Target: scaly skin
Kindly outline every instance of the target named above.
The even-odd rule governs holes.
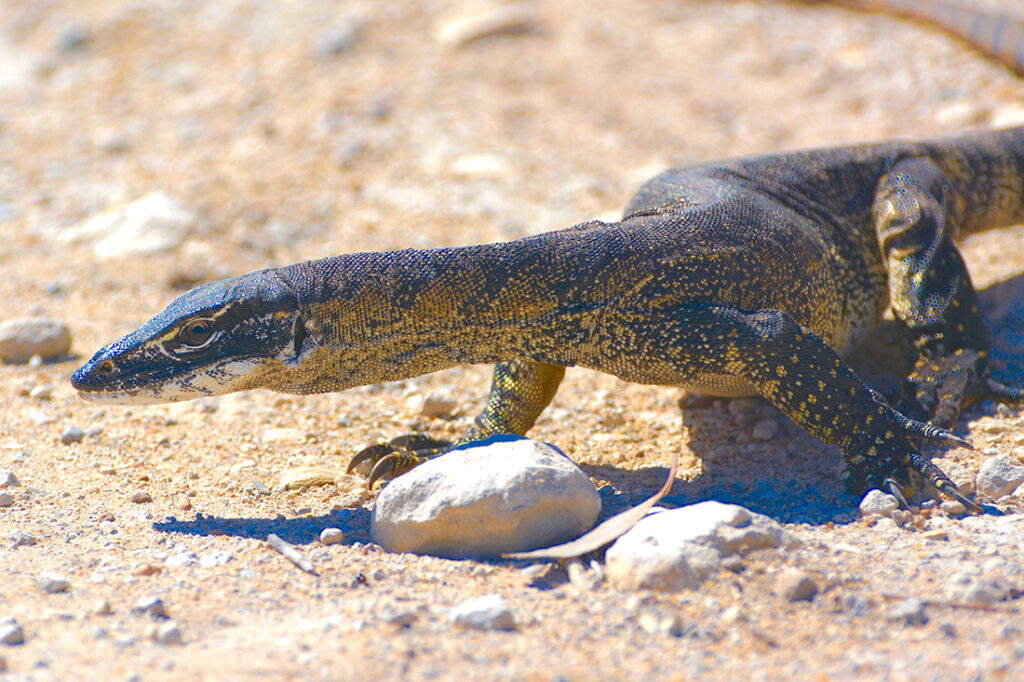
[[[899,495],[910,486],[913,471],[970,506],[945,475],[919,454],[911,438],[964,442],[942,429],[915,420],[938,416],[947,427],[963,403],[983,395],[1018,401],[1024,394],[997,384],[988,375],[989,334],[954,237],[1024,220],[1024,127],[920,143],[892,142],[755,157],[670,170],[645,184],[618,223],[595,222],[509,242],[457,248],[353,254],[268,270],[200,287],[184,295],[134,333],[100,350],[71,380],[85,398],[118,402],[162,402],[260,387],[294,393],[322,392],[419,375],[460,364],[498,363],[488,404],[467,437],[526,432],[553,396],[566,366],[583,365],[633,382],[678,386],[717,396],[762,395],[815,436],[839,446],[845,461],[844,477],[852,491],[880,488]],[[914,342],[920,357],[901,403],[906,417],[863,384],[841,357],[878,323],[889,304]],[[377,473],[396,473],[419,459],[413,455],[391,456],[389,447],[374,447],[360,458],[384,463]],[[446,444],[419,436],[396,443],[406,449],[442,450]]]

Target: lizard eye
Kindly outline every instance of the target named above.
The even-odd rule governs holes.
[[[189,346],[201,346],[210,340],[213,333],[213,326],[211,322],[207,320],[201,320],[188,323],[183,329],[183,339]]]

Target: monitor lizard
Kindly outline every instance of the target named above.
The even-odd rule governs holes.
[[[844,462],[843,478],[852,492],[882,489],[905,501],[916,477],[979,510],[913,443],[922,437],[966,445],[948,430],[961,407],[982,396],[1007,401],[1024,400],[1024,390],[997,383],[989,373],[990,334],[955,239],[979,230],[1024,222],[1024,127],[919,142],[895,141],[742,158],[668,170],[642,186],[618,222],[592,222],[507,242],[462,247],[349,254],[255,272],[198,287],[182,295],[134,332],[96,352],[72,377],[72,384],[86,399],[116,403],[160,403],[259,388],[304,395],[411,377],[461,364],[498,362],[486,406],[460,443],[502,432],[524,434],[552,399],[567,366],[581,365],[635,382],[681,387],[715,396],[762,395],[807,431],[840,449]],[[912,341],[917,361],[896,407],[862,382],[842,358],[876,325],[889,305]],[[449,444],[418,434],[367,448],[353,460],[375,462],[372,478],[399,473]]]

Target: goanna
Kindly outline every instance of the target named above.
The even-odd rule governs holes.
[[[406,378],[462,364],[498,362],[486,407],[462,441],[529,430],[555,393],[567,366],[585,366],[634,382],[681,387],[716,396],[762,395],[807,431],[840,449],[845,463],[843,477],[854,493],[878,487],[904,499],[918,477],[977,509],[913,443],[923,437],[964,444],[947,430],[964,404],[981,397],[1018,402],[1024,391],[994,382],[989,373],[990,334],[955,239],[980,230],[1024,221],[1024,127],[921,142],[896,141],[745,158],[669,170],[643,185],[619,222],[595,222],[503,243],[451,248],[351,254],[260,271],[199,287],[182,295],[139,329],[98,351],[71,379],[87,399],[120,403],[162,403],[259,387],[302,395]],[[874,327],[890,305],[916,348],[916,366],[906,380],[902,400],[894,408],[859,379],[842,358]],[[377,462],[372,477],[399,473],[422,459],[409,451],[442,450],[449,444],[410,435],[364,451],[356,459]]]

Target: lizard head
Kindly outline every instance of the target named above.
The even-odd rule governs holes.
[[[250,377],[263,371],[268,364],[281,367],[297,363],[309,338],[294,293],[270,271],[261,271],[239,277],[203,285],[183,294],[134,332],[102,348],[72,376],[71,382],[82,397],[92,401],[145,404],[184,400],[252,388]]]

